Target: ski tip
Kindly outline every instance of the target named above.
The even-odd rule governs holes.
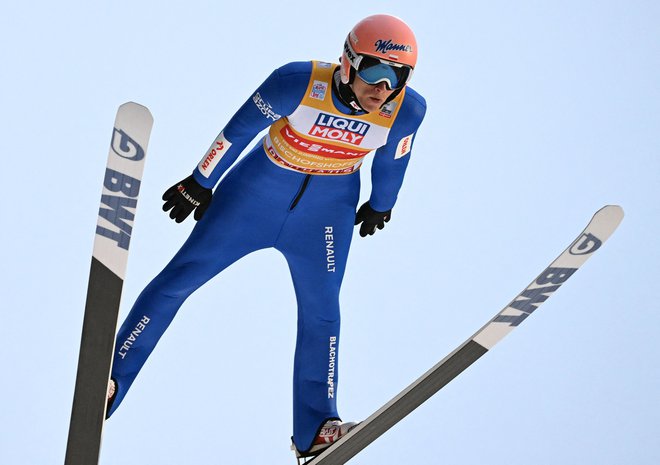
[[[126,107],[137,107],[142,108],[148,111],[148,109],[146,106],[133,101],[128,101],[119,106],[121,107],[119,108]]]
[[[153,117],[149,109],[145,106],[141,104],[131,101],[129,101],[119,106],[119,111],[130,112],[136,114],[138,113],[148,117],[153,122]]]
[[[622,207],[618,205],[606,205],[597,212],[596,214],[600,216],[607,216],[610,221],[617,224],[621,222],[624,216],[624,211]]]
[[[589,231],[604,241],[616,230],[622,221],[624,216],[624,210],[618,205],[606,205],[596,212],[588,227]]]

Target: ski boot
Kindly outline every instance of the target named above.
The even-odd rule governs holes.
[[[310,449],[304,452],[300,452],[293,441],[291,447],[295,454],[299,465],[303,465],[329,447],[359,424],[355,422],[347,422],[343,423],[339,420],[328,420],[321,428],[318,435],[314,440]]]

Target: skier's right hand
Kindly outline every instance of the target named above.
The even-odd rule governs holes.
[[[211,201],[212,195],[212,190],[201,186],[192,175],[171,187],[164,193],[162,198],[165,202],[163,206],[163,211],[170,211],[169,216],[178,223],[180,223],[187,218],[192,211],[195,210],[194,218],[198,221],[202,218]]]

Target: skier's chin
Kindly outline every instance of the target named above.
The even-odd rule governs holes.
[[[373,112],[379,110],[383,104],[385,100],[370,97],[366,97],[364,100],[359,102],[366,112]]]

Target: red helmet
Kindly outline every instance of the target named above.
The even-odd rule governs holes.
[[[417,59],[417,44],[414,34],[407,24],[400,19],[389,15],[380,14],[367,17],[358,23],[347,36],[341,60],[341,80],[345,84],[352,82],[356,74],[368,84],[375,84],[385,81],[389,88],[402,88],[411,78]]]

